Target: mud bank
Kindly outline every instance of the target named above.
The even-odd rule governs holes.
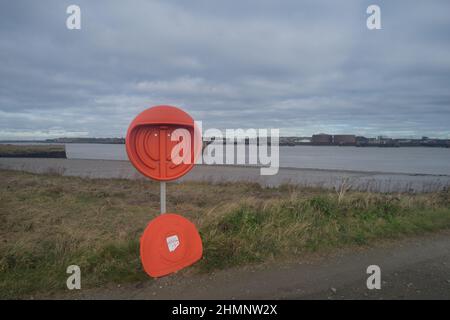
[[[450,186],[450,175],[433,175],[347,171],[288,168],[280,168],[278,174],[273,176],[261,176],[259,167],[254,167],[215,165],[198,165],[189,173],[178,181],[205,181],[213,183],[234,182],[249,182],[256,183],[266,186],[277,186],[285,184],[289,184],[307,187],[317,187],[329,189],[351,188],[353,190],[379,192],[432,192],[442,190]],[[67,176],[77,176],[89,178],[112,178],[135,179],[146,179],[127,161],[103,160],[56,159],[0,158],[0,169],[19,170],[35,173],[46,173],[59,174]]]
[[[4,144],[0,144],[0,158],[61,158],[66,159],[66,151],[64,145],[18,145]]]

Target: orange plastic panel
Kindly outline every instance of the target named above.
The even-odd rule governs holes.
[[[126,142],[126,148],[128,156],[131,162],[136,168],[140,172],[147,177],[162,181],[174,180],[188,173],[195,166],[195,161],[201,150],[202,141],[200,132],[196,127],[194,121],[187,113],[180,109],[172,106],[155,106],[144,111],[135,118],[130,125],[127,133]],[[184,128],[189,132],[191,140],[191,147],[190,162],[175,164],[171,158],[172,148],[180,142],[178,141],[171,141],[171,135],[177,128]]]
[[[185,218],[179,215],[170,213],[166,213],[159,216],[150,222],[144,232],[140,242],[140,251],[141,261],[145,271],[152,277],[161,277],[177,271],[194,263],[200,259],[202,255],[202,242],[199,234],[194,224]]]

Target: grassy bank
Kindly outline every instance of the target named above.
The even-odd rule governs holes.
[[[0,157],[14,157],[37,158],[66,158],[66,153],[64,145],[53,145],[49,144],[29,145],[20,145],[4,144],[0,144]]]
[[[157,215],[159,208],[159,184],[150,181],[108,180],[96,180],[50,175],[38,175],[0,170],[0,298],[22,297],[27,298],[37,293],[46,293],[65,289],[66,267],[72,263],[81,266],[83,288],[95,287],[110,283],[121,283],[133,281],[151,281],[142,270],[139,258],[139,238],[150,219]],[[286,186],[278,188],[263,188],[258,185],[241,183],[212,185],[205,183],[168,183],[168,210],[186,216],[198,226],[204,243],[204,258],[187,272],[207,272],[216,269],[280,259],[293,255],[337,247],[367,244],[373,239],[401,237],[450,227],[450,195],[448,191],[434,194],[378,194],[351,192],[335,192]]]

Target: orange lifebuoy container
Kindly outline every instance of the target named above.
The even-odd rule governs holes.
[[[182,216],[171,213],[165,213],[165,181],[177,179],[189,172],[194,166],[196,161],[202,150],[202,142],[201,131],[196,125],[192,117],[182,110],[173,106],[161,105],[144,110],[133,120],[128,129],[126,139],[126,150],[130,161],[137,170],[147,177],[161,181],[161,200],[163,205],[160,210],[163,214],[149,222],[140,240],[140,251],[141,261],[145,271],[152,277],[160,277],[177,271],[198,261],[202,255],[202,242],[199,234],[194,224]],[[172,154],[177,157],[182,154],[180,158],[187,161],[174,161]],[[188,147],[175,149],[180,143],[184,147],[188,141]]]
[[[159,215],[149,223],[142,236],[140,242],[140,251],[141,261],[145,271],[152,277],[161,277],[177,271],[194,263],[201,258],[203,249],[200,236],[194,224],[187,219],[179,215],[170,213]]]
[[[201,133],[191,116],[177,107],[164,105],[149,108],[140,113],[132,122],[128,129],[126,139],[126,151],[131,162],[140,173],[150,178],[161,181],[169,181],[179,178],[189,172],[193,167],[197,158],[201,154],[202,144]],[[188,161],[180,163],[174,163],[171,156],[172,150],[179,142],[172,139],[172,133],[178,129],[186,129],[190,136],[190,155],[187,156]]]

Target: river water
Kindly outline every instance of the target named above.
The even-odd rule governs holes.
[[[390,172],[416,174],[435,174],[450,175],[450,149],[444,148],[411,147],[391,148],[363,147],[306,146],[281,146],[280,151],[280,167],[324,169],[360,171]],[[128,160],[124,145],[116,144],[66,144],[66,150],[68,159],[89,159],[122,160]]]

